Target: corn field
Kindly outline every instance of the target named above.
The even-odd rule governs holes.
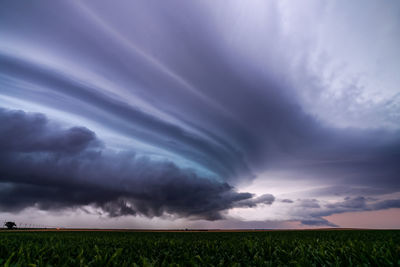
[[[83,232],[62,231],[58,232],[34,232],[0,231],[0,266],[7,266],[400,266],[400,231],[388,230],[366,231],[335,230],[333,231],[283,231],[261,232],[102,232],[89,231]]]

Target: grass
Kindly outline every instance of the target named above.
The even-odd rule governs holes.
[[[353,231],[283,231],[261,232],[117,232],[113,231],[93,232],[89,231],[83,232],[56,231],[50,232],[30,232],[4,231],[0,232],[0,265],[7,266],[370,266],[400,266],[400,231],[390,230],[361,230]]]

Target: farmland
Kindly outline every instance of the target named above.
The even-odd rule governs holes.
[[[324,231],[281,231],[259,232],[149,232],[93,231],[0,231],[0,265],[9,266],[162,266],[281,266],[285,265],[294,266],[320,266],[324,265],[333,266],[370,265],[381,266],[400,266],[400,231],[389,230],[385,231],[362,230]]]

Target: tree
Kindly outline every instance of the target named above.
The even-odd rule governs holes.
[[[12,229],[17,226],[15,222],[7,221],[9,222],[7,222],[4,224],[8,229]]]

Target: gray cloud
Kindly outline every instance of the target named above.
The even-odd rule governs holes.
[[[191,133],[180,127],[167,122],[145,113],[138,109],[131,106],[124,102],[110,98],[106,95],[99,92],[87,85],[79,83],[49,69],[43,69],[41,66],[33,65],[29,62],[23,62],[16,58],[11,58],[5,55],[0,55],[4,63],[4,68],[0,69],[4,73],[23,75],[25,80],[31,80],[37,84],[54,88],[49,95],[50,96],[55,92],[84,101],[86,105],[98,107],[102,111],[96,110],[86,110],[86,116],[91,119],[100,122],[108,127],[150,144],[158,146],[188,158],[223,177],[232,178],[240,174],[250,176],[249,171],[239,152],[217,141],[217,145]],[[113,114],[111,118],[104,117],[104,111],[108,114]]]
[[[131,138],[176,153],[215,173],[223,179],[235,183],[254,177],[253,173],[268,169],[284,169],[303,172],[316,179],[336,180],[340,183],[367,184],[389,188],[399,187],[397,180],[400,140],[398,131],[354,129],[333,129],[317,120],[305,111],[299,102],[295,84],[290,81],[287,66],[290,62],[279,49],[281,43],[286,41],[280,33],[282,29],[278,7],[273,4],[260,5],[271,15],[264,18],[270,38],[263,38],[260,34],[252,41],[257,48],[269,47],[255,62],[247,50],[230,50],[222,36],[234,38],[236,32],[223,27],[236,12],[235,5],[222,10],[221,18],[212,17],[207,3],[185,4],[174,1],[156,6],[152,3],[122,3],[111,9],[124,15],[126,10],[135,10],[136,16],[125,17],[106,12],[110,7],[108,1],[99,1],[95,4],[64,3],[63,9],[66,15],[59,18],[50,27],[42,27],[42,21],[56,19],[49,1],[46,6],[35,3],[30,9],[24,9],[22,4],[7,1],[8,11],[1,14],[4,21],[2,29],[16,38],[26,38],[28,29],[41,29],[38,35],[29,34],[29,43],[49,51],[49,55],[58,55],[62,61],[79,60],[80,65],[99,73],[109,82],[118,81],[110,98],[109,89],[90,82],[90,77],[75,77],[75,72],[67,64],[63,67],[43,64],[39,59],[25,57],[12,51],[2,50],[0,70],[4,77],[38,86],[43,91],[32,90],[29,86],[17,89],[5,86],[3,94],[32,101],[84,116]],[[184,124],[179,125],[144,111],[116,93],[122,93],[128,96],[133,96]],[[25,19],[18,21],[20,31],[9,31],[16,15]],[[52,36],[58,41],[51,45],[46,42],[46,36]],[[271,71],[265,73],[257,69],[258,62]],[[144,31],[141,25],[154,25],[151,32]],[[242,42],[235,39],[231,47],[239,48]],[[185,5],[185,14],[176,13],[181,5]],[[190,24],[183,23],[188,13],[192,19]],[[313,79],[304,72],[304,79]],[[248,57],[238,58],[241,52]],[[71,27],[77,31],[66,30]]]
[[[229,99],[239,97],[231,106],[225,101],[225,106],[236,113],[240,107],[240,112],[235,114],[236,120],[226,118],[206,127],[214,128],[217,135],[205,130],[201,124],[210,122],[206,120],[198,120],[195,129],[202,132],[205,137],[192,133],[186,129],[145,113],[121,100],[115,100],[102,93],[96,88],[77,82],[63,74],[23,60],[3,54],[4,67],[2,72],[11,76],[19,77],[41,86],[55,88],[42,95],[50,105],[60,105],[50,99],[60,95],[84,102],[78,113],[85,111],[86,117],[103,124],[107,127],[154,146],[157,146],[185,157],[222,177],[226,180],[248,179],[254,177],[251,170],[276,169],[298,170],[318,179],[322,177],[356,185],[361,183],[373,186],[377,184],[388,189],[398,188],[396,176],[399,170],[398,164],[400,143],[398,131],[351,129],[334,129],[326,127],[305,113],[296,102],[283,92],[290,90],[273,79],[256,84],[252,90],[246,92],[246,97],[253,103],[243,106],[239,93]],[[243,90],[247,85],[234,82],[238,90]],[[10,95],[16,96],[20,93],[11,88],[7,90]],[[179,114],[173,113],[178,119],[186,112],[182,109]],[[261,90],[260,86],[276,90]],[[228,80],[225,74],[224,83]],[[213,88],[213,83],[207,87]],[[63,110],[63,103],[59,108]]]
[[[237,207],[254,207],[260,204],[269,205],[270,205],[275,201],[275,197],[271,194],[264,194],[262,195],[249,200],[243,200],[237,203]]]
[[[361,196],[356,197],[346,197],[343,201],[325,205],[327,209],[324,213],[328,215],[346,212],[353,211],[363,211],[380,210],[392,208],[400,208],[400,199],[388,199],[378,200],[373,198],[371,199]]]
[[[220,212],[234,207],[253,207],[259,204],[271,204],[274,200],[273,195],[264,195],[255,199],[251,193],[237,193],[231,185],[199,176],[192,171],[179,168],[171,162],[157,162],[144,157],[137,157],[133,152],[123,152],[117,153],[103,148],[93,132],[85,128],[76,127],[65,130],[50,124],[43,114],[30,114],[20,111],[12,111],[0,109],[0,120],[4,122],[0,127],[0,146],[7,149],[1,150],[0,179],[0,206],[3,211],[17,211],[30,206],[45,210],[76,207],[90,205],[98,207],[111,216],[143,214],[150,217],[161,216],[165,213],[181,216],[213,220],[222,218]],[[14,137],[18,137],[18,142],[14,142]]]
[[[275,199],[267,194],[254,199],[250,193],[237,193],[234,188],[249,182],[264,171],[285,171],[295,182],[303,178],[323,187],[315,197],[330,196],[348,196],[352,198],[326,208],[320,200],[299,200],[287,207],[297,206],[305,210],[329,209],[325,213],[367,209],[372,206],[356,207],[366,201],[356,196],[380,195],[400,191],[398,175],[400,171],[400,133],[397,126],[387,129],[378,124],[368,128],[338,128],[321,119],[340,108],[345,115],[350,110],[356,115],[361,114],[357,82],[353,82],[346,94],[332,102],[328,109],[324,102],[317,104],[315,98],[333,94],[324,79],[307,69],[318,43],[311,26],[319,24],[323,17],[336,17],[329,13],[329,5],[310,5],[318,11],[305,22],[301,12],[285,18],[286,10],[273,2],[255,1],[243,7],[239,1],[228,4],[211,1],[192,2],[170,1],[163,3],[152,1],[123,1],[116,5],[108,1],[55,3],[51,1],[24,3],[6,0],[1,4],[0,15],[0,106],[22,105],[24,110],[42,110],[46,114],[54,110],[74,116],[77,126],[80,120],[100,126],[118,135],[121,148],[131,141],[149,146],[148,157],[130,152],[111,151],[107,146],[109,139],[97,139],[98,129],[81,127],[65,128],[52,126],[43,115],[29,115],[19,112],[2,111],[0,141],[1,173],[4,208],[20,209],[33,203],[44,209],[54,206],[96,205],[113,216],[138,213],[153,216],[169,213],[213,219],[221,217],[221,211],[234,207],[251,207],[261,204],[271,205]],[[398,117],[398,94],[391,100],[367,112],[372,115],[378,111],[389,117],[392,127]],[[304,37],[292,41],[285,22],[295,19],[301,17],[293,31],[304,32]],[[182,169],[180,160],[170,159],[172,154],[188,162],[192,169]],[[329,57],[320,57],[317,61],[321,66],[329,65]],[[305,106],[302,96],[304,90],[312,96]],[[160,161],[150,160],[153,150],[157,150]],[[6,201],[13,195],[26,195],[18,200]],[[355,12],[359,20],[359,11],[353,7],[345,12]],[[339,12],[342,7],[339,3],[333,7]],[[282,203],[293,203],[284,199]]]
[[[391,199],[387,200],[379,201],[376,203],[372,204],[370,208],[373,210],[379,210],[393,208],[400,208],[400,199]]]
[[[52,128],[48,126],[49,123],[46,117],[42,114],[34,114],[27,116],[23,111],[11,111],[9,112],[3,109],[0,109],[0,120],[2,124],[0,127],[0,148],[3,154],[5,152],[11,153],[15,152],[20,153],[47,152],[51,152],[70,153],[79,152],[86,149],[92,145],[97,146],[99,143],[93,132],[83,127],[74,127],[67,130],[61,130]]]
[[[332,202],[320,201],[313,199],[298,199],[295,203],[295,212],[291,212],[294,217],[290,219],[299,220],[303,225],[332,226],[336,226],[322,217],[331,216],[329,215],[351,212],[374,211],[400,207],[400,199],[379,199],[360,196],[355,197],[346,197],[341,201]]]
[[[313,209],[316,208],[320,208],[319,201],[315,199],[303,199],[299,200],[299,205],[304,208],[309,208]]]

